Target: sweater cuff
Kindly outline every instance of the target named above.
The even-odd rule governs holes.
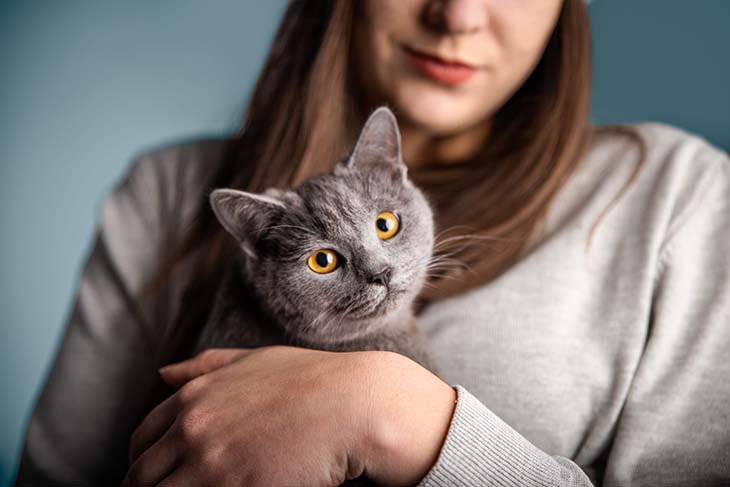
[[[492,485],[521,487],[527,485],[549,486],[590,485],[577,482],[575,469],[565,468],[552,457],[535,446],[492,412],[461,385],[456,385],[457,402],[447,435],[437,461],[417,487],[442,487]]]

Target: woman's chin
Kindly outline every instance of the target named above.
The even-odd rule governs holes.
[[[485,100],[473,100],[461,94],[448,93],[438,88],[430,88],[416,87],[412,89],[404,87],[395,97],[394,103],[398,113],[399,119],[406,123],[437,136],[446,136],[458,133],[489,117],[489,113],[484,113]]]

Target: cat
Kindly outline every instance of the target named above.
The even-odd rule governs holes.
[[[283,344],[333,351],[386,350],[401,353],[436,373],[427,351],[425,338],[414,317],[414,302],[425,282],[434,247],[434,225],[432,209],[422,192],[408,179],[406,166],[402,160],[400,134],[395,117],[387,107],[380,107],[369,117],[350,156],[337,164],[332,172],[309,179],[294,190],[270,189],[259,195],[232,189],[216,189],[210,195],[210,204],[219,222],[237,241],[241,250],[228,269],[217,293],[212,312],[200,335],[194,353],[214,347],[254,347]],[[341,484],[350,487],[375,485],[365,474]]]
[[[333,351],[387,350],[401,353],[433,371],[422,330],[417,325],[413,310],[414,302],[427,277],[427,269],[433,253],[434,225],[432,209],[423,193],[409,180],[401,152],[400,132],[395,117],[387,107],[379,107],[368,119],[350,156],[337,164],[332,172],[309,179],[293,190],[270,189],[259,195],[232,189],[216,189],[210,195],[210,203],[219,222],[237,241],[241,251],[225,274],[209,319],[202,331],[194,353],[213,347],[254,347],[283,344]]]

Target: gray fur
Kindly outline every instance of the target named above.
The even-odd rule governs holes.
[[[214,190],[210,197],[212,207],[221,224],[239,242],[242,252],[225,277],[210,319],[203,330],[196,352],[206,348],[238,346],[250,347],[274,344],[288,344],[333,351],[366,350],[392,350],[410,357],[425,366],[429,366],[424,340],[413,314],[413,303],[425,280],[433,249],[433,215],[425,197],[410,181],[401,155],[400,136],[395,118],[387,108],[379,108],[369,118],[350,157],[337,165],[333,172],[310,179],[294,190],[270,190],[261,195],[228,189]],[[322,248],[335,250],[343,260],[339,268],[328,274],[316,274],[305,262],[311,253]],[[380,240],[375,230],[375,217],[382,211],[393,211],[400,217],[400,230],[390,240]],[[391,278],[385,284],[382,271]]]

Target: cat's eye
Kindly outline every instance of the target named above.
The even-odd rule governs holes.
[[[386,211],[377,215],[375,222],[376,233],[381,240],[387,240],[395,236],[399,232],[400,222],[398,217],[394,212]]]
[[[315,272],[321,274],[326,274],[335,270],[338,266],[338,260],[337,255],[334,251],[327,249],[319,249],[314,252],[308,257],[307,262],[310,269]]]

